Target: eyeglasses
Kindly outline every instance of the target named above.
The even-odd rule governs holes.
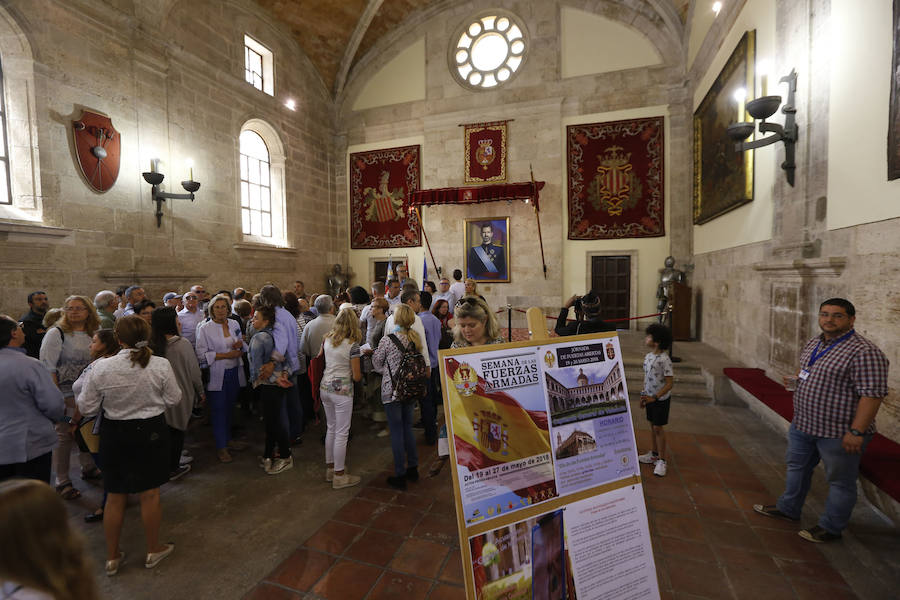
[[[190,295],[185,297],[186,300],[197,300],[198,298],[199,297],[192,295]]]
[[[64,309],[67,312],[85,312],[89,310],[85,307],[81,306],[71,306]]]

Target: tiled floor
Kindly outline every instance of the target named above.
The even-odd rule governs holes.
[[[818,547],[797,536],[799,526],[753,513],[751,504],[769,499],[768,492],[723,436],[668,432],[668,440],[673,453],[666,478],[654,477],[650,465],[643,465],[644,488],[662,598],[752,599],[833,599],[856,598],[840,574],[831,567]],[[397,492],[384,485],[385,473],[364,488],[244,598],[248,600],[290,599],[365,600],[400,598],[411,600],[465,598],[448,467],[435,478],[424,477],[405,492]],[[639,449],[648,447],[649,431],[637,431]],[[419,447],[422,457],[434,456],[433,448]]]

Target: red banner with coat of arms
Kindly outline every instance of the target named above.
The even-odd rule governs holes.
[[[355,249],[367,249],[420,246],[420,224],[415,210],[404,205],[410,194],[419,188],[420,168],[420,145],[409,146],[355,153],[350,154],[350,221],[351,247]]]
[[[664,236],[664,123],[663,116],[610,122],[567,126],[568,219],[568,239],[581,240],[655,237]]]
[[[465,183],[499,183],[507,181],[507,121],[464,125],[465,167]]]

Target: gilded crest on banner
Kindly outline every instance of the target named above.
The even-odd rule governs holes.
[[[502,421],[500,415],[488,410],[476,411],[476,415],[472,422],[473,430],[477,436],[480,447],[484,450],[503,455],[508,455],[509,437],[508,425]]]
[[[610,360],[614,360],[616,356],[615,348],[613,343],[609,341],[606,345],[606,354],[607,356]]]
[[[555,357],[552,351],[548,350],[544,356],[544,361],[548,368],[553,368],[555,361]]]
[[[477,162],[482,166],[483,170],[487,170],[488,166],[493,163],[496,157],[496,154],[492,144],[494,142],[490,139],[482,139],[478,141],[479,146],[476,150],[475,154]]]
[[[461,395],[467,397],[472,395],[476,389],[478,381],[478,376],[468,363],[461,363],[453,377],[454,385]]]
[[[589,193],[589,200],[597,210],[602,210],[613,216],[620,216],[626,210],[636,206],[641,196],[641,183],[634,175],[630,152],[623,152],[623,148],[619,146],[609,146],[598,158],[597,174],[590,186]]]

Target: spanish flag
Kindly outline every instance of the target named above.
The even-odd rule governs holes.
[[[457,463],[472,471],[551,452],[547,412],[524,409],[514,398],[501,391],[486,391],[484,381],[479,375],[476,386],[465,386],[466,394],[461,394],[453,383],[449,384],[448,396],[451,404],[454,441]],[[448,382],[452,382],[460,368],[469,373],[475,373],[471,368],[453,359],[445,361]]]

